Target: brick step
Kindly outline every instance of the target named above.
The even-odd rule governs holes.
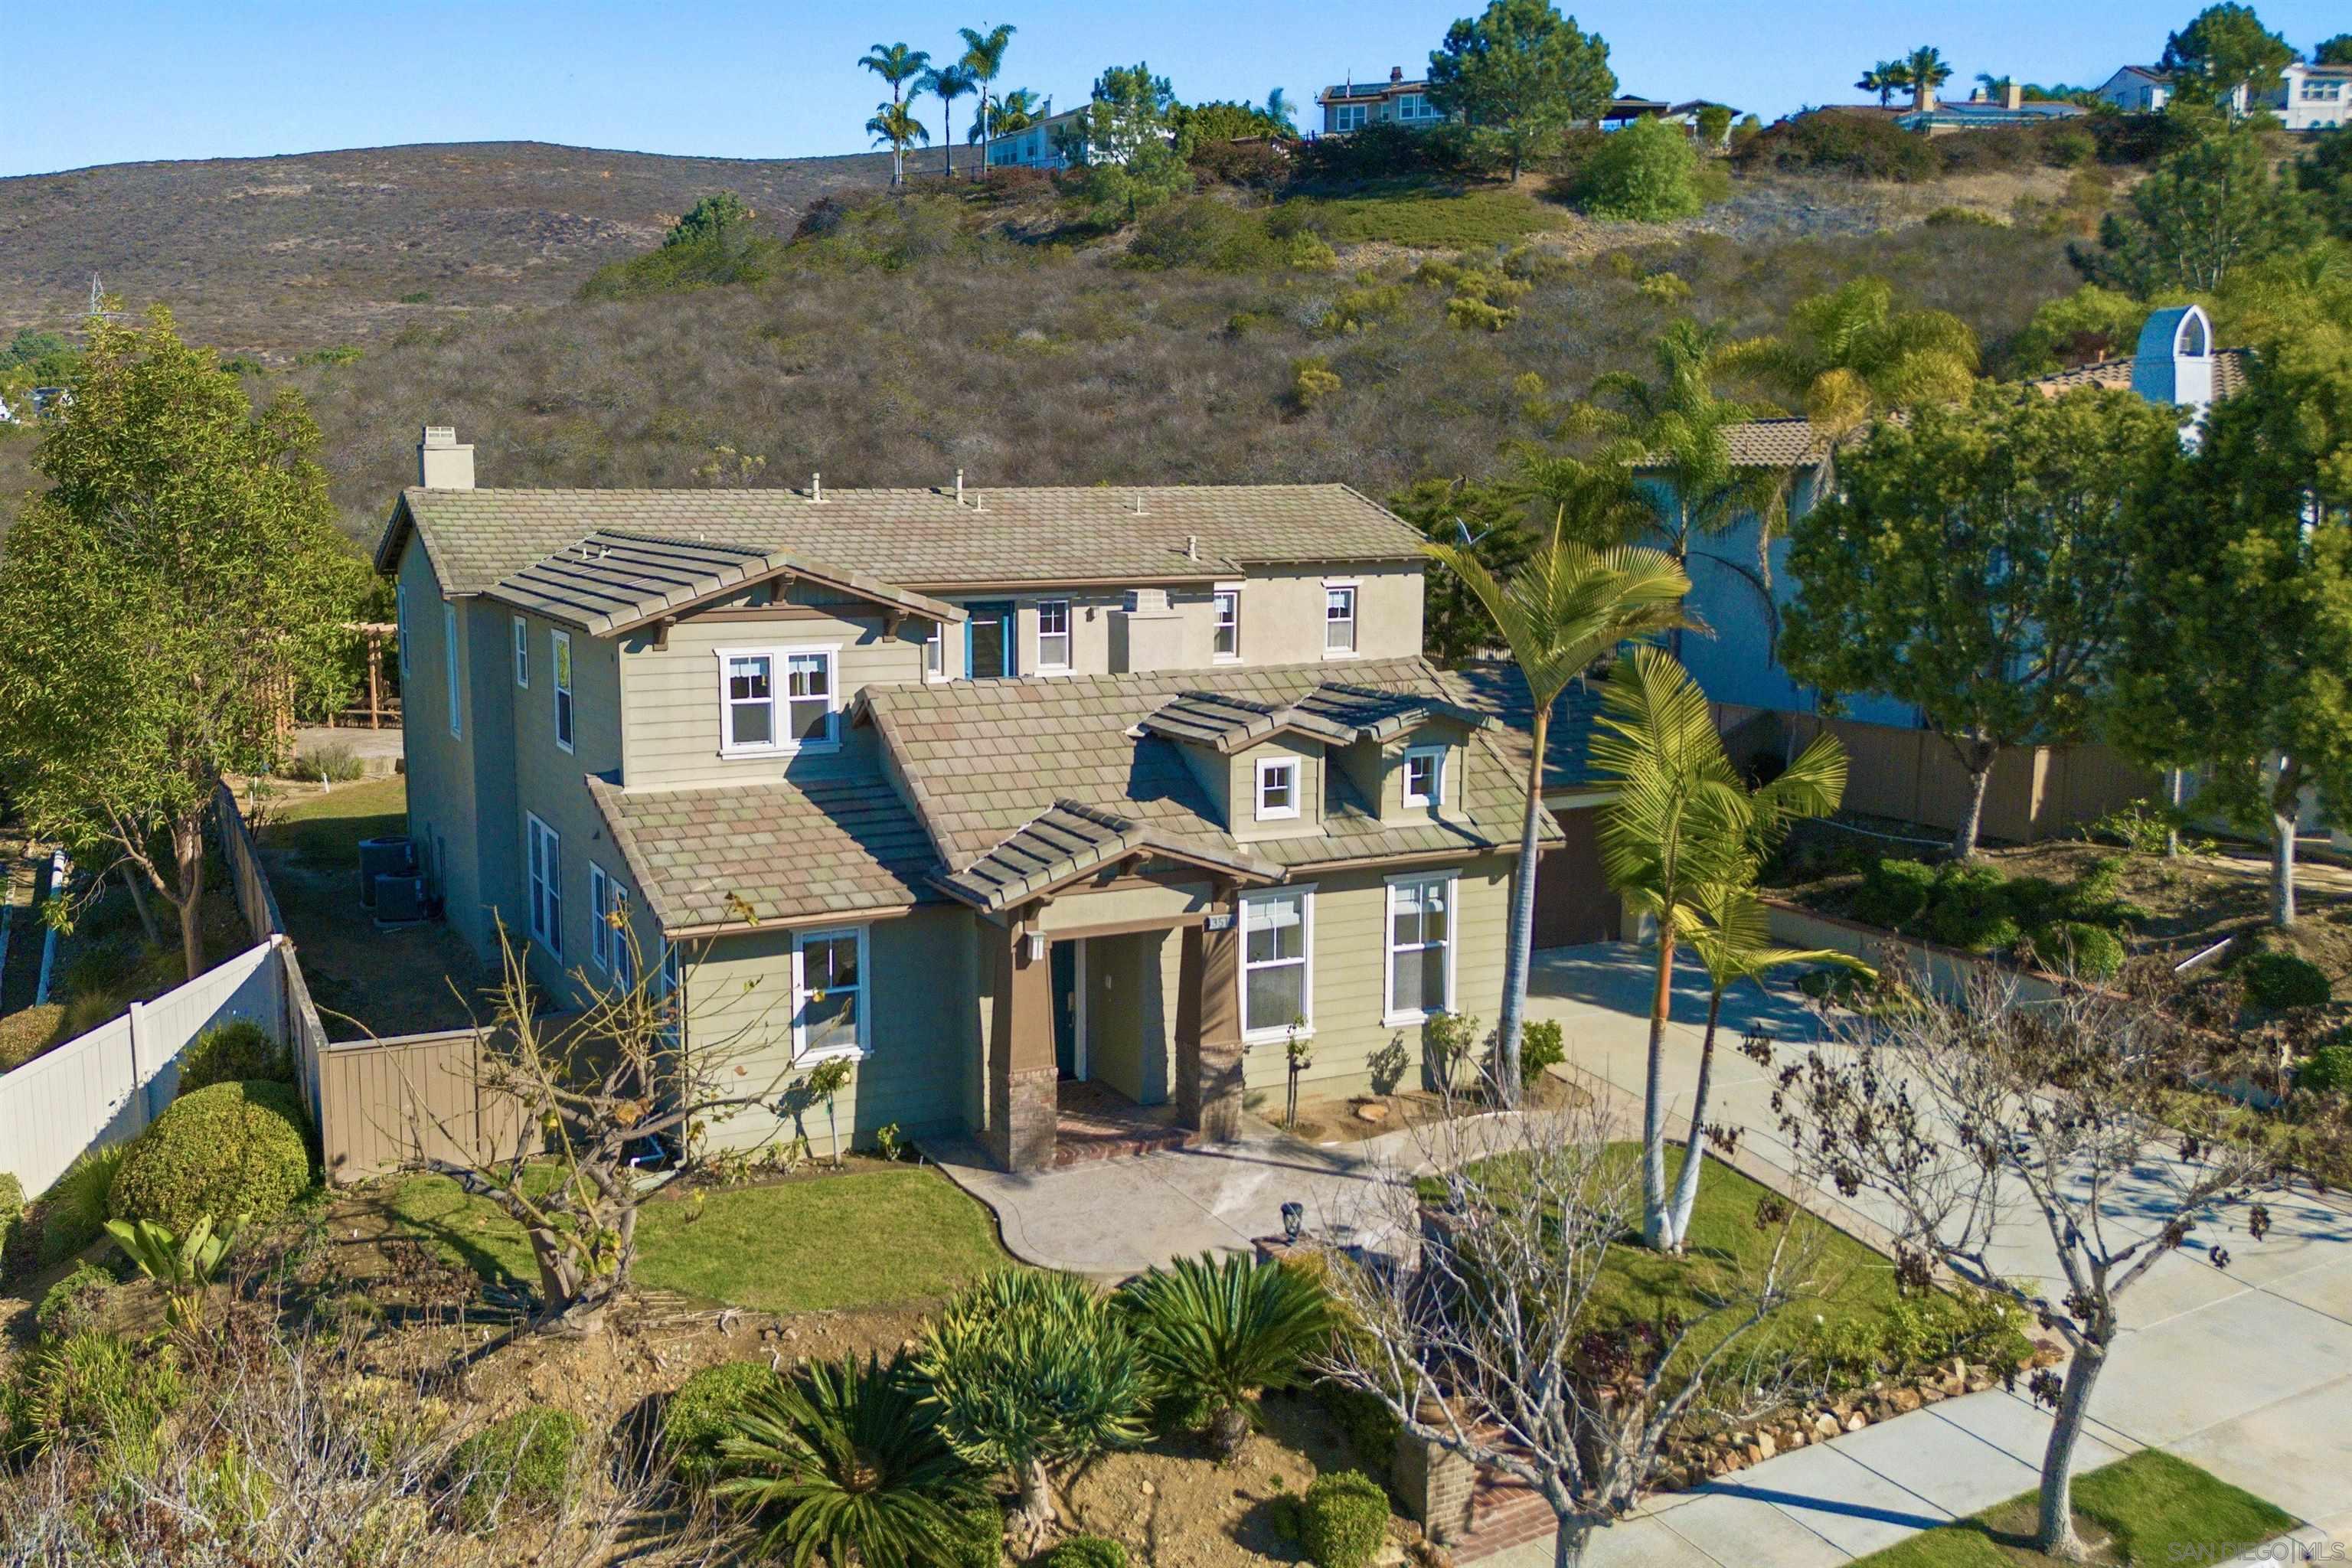
[[[1181,1128],[1152,1128],[1107,1134],[1076,1133],[1066,1130],[1058,1135],[1053,1161],[1056,1168],[1086,1162],[1134,1157],[1188,1147],[1198,1139],[1196,1133]]]

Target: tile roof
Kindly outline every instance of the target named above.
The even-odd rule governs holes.
[[[1141,727],[1187,692],[1198,692],[1278,709],[1300,703],[1332,673],[1328,663],[1108,676],[871,688],[859,699],[859,712],[875,725],[941,853],[949,885],[1025,835],[1005,867],[1029,865],[1038,823],[1078,838],[1074,852],[1090,847],[1092,833],[1111,822],[1196,859],[1263,862],[1278,870],[1332,861],[1470,850],[1515,843],[1520,827],[1520,784],[1492,734],[1474,732],[1465,760],[1464,811],[1456,817],[1405,825],[1383,824],[1339,768],[1326,768],[1322,831],[1239,845],[1224,829],[1214,806],[1175,744]],[[1454,695],[1435,667],[1417,658],[1351,664],[1349,687],[1447,702]],[[1084,830],[1062,818],[1076,806],[1092,813]]]
[[[1784,416],[1746,421],[1725,427],[1732,465],[1738,467],[1793,468],[1816,465],[1828,457],[1833,443],[1832,434],[1802,416]],[[1636,466],[1643,468],[1663,466],[1653,463]]]
[[[1222,855],[1201,844],[1179,845],[1137,822],[1072,801],[1057,800],[1047,811],[1025,824],[961,871],[933,878],[940,887],[969,902],[989,910],[1002,909],[1133,855],[1158,855],[1228,869],[1247,881],[1279,880],[1280,871],[1244,851]]]
[[[601,531],[497,583],[488,596],[600,636],[617,633],[786,570],[928,619],[961,622],[966,612],[927,596],[901,590],[859,573],[830,568],[785,551],[762,552],[744,546],[663,538],[615,531]]]
[[[406,489],[398,500],[377,549],[378,567],[390,569],[410,528],[420,534],[445,592],[478,594],[603,531],[770,552],[789,551],[838,569],[914,588],[950,589],[982,583],[1210,581],[1256,565],[1419,560],[1420,534],[1347,485],[1301,485],[971,489],[961,502],[948,489],[827,490],[820,502],[802,490]]]
[[[2027,384],[2053,397],[2087,385],[2128,390],[2132,386],[2134,360],[2125,357],[2072,366],[2030,381]],[[2244,388],[2251,350],[2224,348],[2213,354],[2213,388],[2216,398],[2231,396]]]
[[[903,908],[932,896],[924,880],[938,860],[929,837],[887,783],[877,779],[783,781],[677,790],[626,790],[591,775],[588,785],[648,910],[668,930]]]

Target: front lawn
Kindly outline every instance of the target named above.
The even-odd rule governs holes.
[[[2295,1518],[2175,1457],[2146,1449],[2116,1463],[2074,1478],[2073,1498],[2078,1529],[2093,1548],[2093,1563],[2200,1568],[2231,1559],[2295,1526]],[[1860,1561],[1873,1568],[2031,1568],[2061,1561],[2032,1550],[2029,1542],[2037,1514],[2037,1493],[2026,1493],[1965,1521],[1930,1530]]]
[[[761,1185],[704,1190],[701,1195],[648,1200],[639,1214],[637,1279],[643,1286],[777,1314],[935,1300],[1012,1261],[999,1245],[987,1211],[934,1169],[910,1167],[855,1170]],[[535,1288],[537,1277],[520,1227],[486,1198],[467,1195],[447,1177],[418,1174],[380,1195],[390,1235],[426,1237],[491,1281],[518,1289]]]

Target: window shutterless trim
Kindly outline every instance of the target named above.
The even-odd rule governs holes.
[[[575,752],[576,701],[570,674],[572,660],[572,640],[569,634],[561,630],[551,630],[551,671],[552,734],[557,747],[566,752]]]
[[[1300,797],[1303,777],[1302,759],[1295,757],[1257,758],[1255,769],[1255,819],[1260,821],[1298,819],[1301,816]],[[1288,803],[1286,806],[1269,808],[1265,803],[1268,774],[1286,770],[1289,775],[1286,786]]]
[[[1327,580],[1324,584],[1325,602],[1323,616],[1324,636],[1322,657],[1328,658],[1345,658],[1357,657],[1360,647],[1360,599],[1359,584],[1353,580]],[[1347,616],[1337,618],[1331,615],[1331,596],[1336,594],[1346,594]],[[1344,647],[1334,647],[1331,638],[1333,626],[1342,625],[1348,628],[1348,644]]]
[[[1460,912],[1458,869],[1433,873],[1404,873],[1385,878],[1382,927],[1383,1007],[1382,1026],[1386,1027],[1412,1026],[1457,1006],[1456,969]],[[1423,952],[1430,944],[1424,942],[1401,950],[1394,940],[1398,892],[1400,888],[1440,884],[1445,889],[1444,1003],[1441,1008],[1399,1011],[1395,999],[1395,963],[1400,952]]]
[[[792,964],[793,1002],[792,1036],[793,1066],[845,1057],[860,1062],[871,1056],[871,1002],[873,992],[869,962],[869,925],[859,924],[796,930],[793,934]],[[854,936],[856,945],[857,983],[855,1018],[856,1039],[854,1046],[831,1047],[811,1051],[806,1046],[803,1014],[809,993],[805,982],[803,953],[808,943],[838,940]]]
[[[512,661],[516,686],[523,690],[530,688],[529,625],[521,615],[510,616],[512,644]]]
[[[1296,1027],[1297,1038],[1310,1038],[1314,1031],[1315,890],[1313,884],[1285,884],[1239,897],[1234,918],[1241,950],[1236,966],[1237,1016],[1243,1026],[1243,1038],[1247,1044],[1287,1040],[1293,1032],[1290,1019],[1252,1028],[1248,1010],[1248,984],[1252,970],[1301,966],[1299,1016],[1305,1020]],[[1295,896],[1299,900],[1301,952],[1298,961],[1282,960],[1252,964],[1248,956],[1248,906]]]
[[[840,750],[843,704],[839,643],[724,647],[716,648],[720,756],[732,758],[826,753]],[[728,690],[730,660],[761,658],[769,659],[770,742],[740,743],[733,740],[732,706]],[[790,714],[794,699],[789,694],[791,659],[821,655],[825,662],[827,720],[824,739],[803,741],[791,738]]]
[[[458,617],[453,603],[444,600],[444,625],[446,679],[446,696],[448,708],[448,730],[453,738],[463,740],[463,697],[459,657]]]
[[[562,920],[561,835],[534,814],[526,813],[526,856],[525,859],[529,934],[561,963],[563,953],[561,923]],[[540,889],[545,888],[544,906]],[[539,874],[543,863],[545,875]]]
[[[1038,657],[1035,673],[1042,675],[1066,674],[1071,671],[1075,663],[1073,600],[1062,599],[1039,599],[1036,604]],[[1059,607],[1062,630],[1056,633],[1048,633],[1045,628],[1045,615],[1048,607]],[[1061,647],[1061,657],[1057,661],[1048,657],[1047,646],[1049,637],[1059,640]]]
[[[1242,585],[1238,584],[1217,584],[1212,595],[1213,618],[1212,655],[1213,662],[1239,662],[1242,658],[1240,623]],[[1218,642],[1229,631],[1231,648],[1218,647]],[[1232,612],[1229,620],[1223,613],[1229,605]]]
[[[613,882],[600,863],[590,861],[590,910],[591,915],[590,952],[592,963],[599,972],[609,973],[610,939],[614,933],[604,921]]]
[[[1447,746],[1411,746],[1403,752],[1400,780],[1401,798],[1404,806],[1442,809],[1444,797]],[[1427,792],[1416,795],[1411,786],[1413,763],[1418,760],[1428,760],[1431,764],[1431,787]]]

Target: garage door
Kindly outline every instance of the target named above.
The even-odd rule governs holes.
[[[1606,885],[1599,855],[1595,808],[1586,808],[1555,813],[1566,836],[1565,842],[1541,855],[1537,882],[1534,943],[1538,948],[1616,940],[1620,928],[1620,898]]]

